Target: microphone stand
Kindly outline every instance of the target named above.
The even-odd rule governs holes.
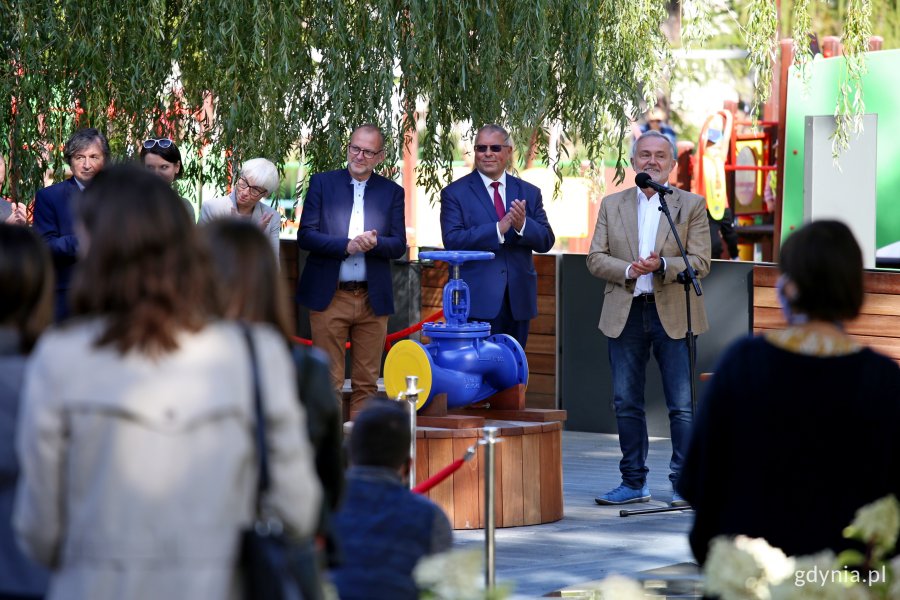
[[[685,249],[676,229],[665,198],[665,194],[674,193],[671,189],[663,187],[662,189],[655,188],[659,197],[660,205],[659,210],[665,215],[686,267],[684,271],[680,272],[677,276],[677,281],[683,285],[685,297],[687,332],[685,339],[689,356],[690,386],[692,417],[696,414],[697,402],[695,380],[696,358],[695,337],[692,330],[690,291],[692,286],[697,296],[701,296],[702,292],[697,275],[690,263]],[[620,511],[620,517],[688,510],[692,507],[687,504],[682,506],[630,510],[624,509]]]

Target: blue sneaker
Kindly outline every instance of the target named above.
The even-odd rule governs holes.
[[[602,505],[617,505],[642,502],[648,502],[651,498],[649,486],[645,484],[641,489],[636,489],[628,487],[623,484],[616,488],[594,499],[596,503]]]
[[[678,492],[673,492],[672,497],[670,504],[671,507],[683,507],[690,508],[689,502],[682,497]]]

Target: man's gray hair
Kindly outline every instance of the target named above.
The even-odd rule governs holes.
[[[632,144],[630,153],[631,161],[633,164],[639,141],[644,138],[655,137],[663,138],[670,146],[673,160],[677,160],[678,155],[675,143],[671,138],[656,130],[649,130],[643,133],[642,133],[640,137],[636,138]]]
[[[486,124],[481,127],[477,132],[475,138],[476,140],[483,132],[494,133],[498,133],[503,135],[505,144],[512,146],[512,141],[511,136],[506,129],[499,125],[495,124]]]
[[[84,128],[78,130],[69,138],[64,147],[63,152],[65,161],[71,165],[72,158],[77,153],[84,150],[95,142],[100,144],[106,163],[110,158],[110,148],[106,137],[95,128]]]
[[[240,175],[246,179],[250,185],[266,188],[266,196],[271,197],[277,190],[280,182],[276,166],[270,161],[264,158],[254,158],[246,161],[242,164]]]

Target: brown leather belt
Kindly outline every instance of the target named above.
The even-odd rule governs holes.
[[[338,289],[344,291],[353,292],[368,289],[368,285],[367,281],[350,281],[346,282],[338,282]]]

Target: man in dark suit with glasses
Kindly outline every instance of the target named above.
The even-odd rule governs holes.
[[[391,180],[374,173],[374,169],[384,158],[384,135],[378,127],[367,124],[356,128],[351,135],[347,150],[347,168],[312,175],[303,206],[297,239],[300,249],[310,252],[297,287],[297,302],[309,308],[312,342],[329,354],[332,382],[339,396],[345,379],[345,342],[351,340],[351,415],[359,410],[366,399],[376,394],[388,318],[394,311],[390,260],[402,257],[406,251],[404,190]]]

